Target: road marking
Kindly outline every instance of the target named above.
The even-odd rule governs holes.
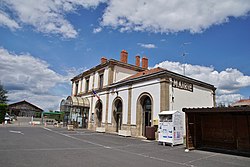
[[[92,136],[94,134],[84,134],[79,133],[75,134],[69,134],[72,136]]]
[[[193,167],[192,166],[192,165],[184,163],[182,163],[178,162],[165,159],[155,157],[146,155],[145,154],[137,153],[132,152],[124,150],[125,149],[121,149],[114,147],[107,146],[92,142],[87,140],[81,139],[65,134],[59,133],[61,132],[54,131],[50,129],[49,131],[65,136],[76,140],[85,142],[93,145],[102,147],[106,149],[109,149],[122,152],[129,154],[135,155],[146,158],[152,159],[154,160],[166,162],[180,165],[185,166]],[[150,143],[152,143],[151,141]],[[47,128],[46,129],[47,131]]]
[[[153,142],[149,140],[144,139],[140,141],[147,142]]]
[[[110,149],[115,150],[126,153],[139,156],[146,158],[147,158],[155,160],[169,163],[181,165],[183,166],[187,166],[191,167],[193,166],[185,163],[183,163],[174,161],[160,158],[155,157],[147,155],[140,153],[136,153],[124,150],[122,149],[112,148]]]
[[[59,151],[74,150],[88,150],[93,149],[93,150],[97,148],[91,147],[87,147],[85,148],[37,148],[31,149],[33,148],[29,149],[0,149],[0,152],[13,151]]]
[[[190,164],[194,162],[199,161],[206,159],[208,159],[217,155],[219,154],[216,153],[214,153],[211,155],[200,158],[189,161],[185,162],[185,164]]]
[[[107,146],[96,143],[86,140],[77,138],[69,135],[68,134],[64,134],[56,131],[53,131],[53,130],[46,128],[43,129],[48,130],[54,133],[55,133],[68,137],[76,140],[85,142],[93,145],[102,147],[105,148],[110,146]]]
[[[45,129],[49,131],[53,131],[51,129],[44,127],[44,129]]]
[[[106,146],[103,148],[111,149],[113,147]]]
[[[25,134],[20,131],[15,131],[11,130],[8,132],[13,133],[20,134],[24,135]]]

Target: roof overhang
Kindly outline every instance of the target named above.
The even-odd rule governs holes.
[[[162,111],[157,115],[171,115],[179,111],[175,110],[172,110],[174,111]]]
[[[85,107],[89,108],[90,106],[89,100],[86,98],[79,97],[73,96],[68,96],[66,100],[65,100],[63,105],[68,106],[81,107]]]
[[[250,113],[250,106],[246,106],[248,107],[220,107],[204,108],[183,108],[182,111],[186,113],[212,113],[210,112],[216,113],[220,113],[225,112],[223,113],[235,112],[240,113],[238,112],[243,112]]]

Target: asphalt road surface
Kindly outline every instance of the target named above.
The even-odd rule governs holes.
[[[234,167],[241,166],[250,167],[250,158],[246,157],[202,151],[195,150],[186,153],[183,146],[178,146],[174,147],[158,145],[158,143],[154,141],[146,141],[142,139],[129,137],[127,138],[115,135],[102,133],[97,133],[86,130],[82,130],[68,131],[64,128],[23,127],[1,127],[0,128],[0,166],[3,167],[184,167],[188,166],[191,167],[195,166],[208,167]]]

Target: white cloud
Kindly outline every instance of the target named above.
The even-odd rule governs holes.
[[[75,13],[82,8],[86,9],[95,8],[101,3],[106,3],[107,6],[101,19],[101,26],[109,26],[122,32],[127,31],[145,31],[154,32],[169,33],[184,31],[189,31],[192,33],[200,33],[213,25],[217,25],[228,22],[230,17],[235,17],[235,18],[248,15],[250,10],[250,1],[244,0],[225,0],[221,1],[209,0],[188,0],[159,0],[155,1],[147,0],[84,0],[41,0],[37,1],[33,0],[22,0],[22,2],[14,0],[2,0],[0,10],[0,25],[8,27],[13,30],[25,25],[31,25],[36,31],[48,34],[54,34],[59,35],[65,38],[77,38],[78,33],[74,26],[67,20],[66,15],[69,13]],[[98,28],[92,32],[97,33],[102,29]]]
[[[102,31],[102,28],[100,27],[96,28],[94,28],[93,31],[94,34],[98,33]]]
[[[243,73],[236,69],[228,68],[223,71],[220,72],[215,70],[212,66],[208,67],[197,65],[185,64],[185,75],[198,80],[214,85],[217,87],[216,93],[217,95],[217,103],[224,103],[229,104],[229,102],[233,102],[240,99],[240,97],[244,97],[241,95],[236,93],[242,88],[249,87],[250,87],[250,76],[247,76],[243,74]],[[155,67],[162,67],[174,72],[181,74],[183,74],[184,69],[184,65],[178,62],[173,62],[165,61],[155,65]]]
[[[245,97],[239,94],[225,94],[227,95],[222,95],[216,96],[217,105],[220,106],[220,105],[224,106],[228,106],[233,103],[241,99],[245,99],[243,98]]]
[[[16,102],[20,101],[25,100],[37,106],[45,111],[52,110],[59,110],[61,100],[67,96],[52,95],[50,94],[33,94],[32,92],[23,90],[24,91],[11,91],[8,95],[8,99],[11,99],[12,102]]]
[[[157,47],[153,44],[149,44],[137,43],[138,45],[144,48],[151,49],[152,49]]]
[[[37,1],[31,0],[22,0],[22,2],[14,0],[4,0],[0,3],[2,3],[2,8],[0,8],[0,13],[7,13],[2,10],[11,11],[11,15],[0,15],[0,24],[5,25],[8,23],[8,27],[12,26],[13,29],[19,26],[15,25],[16,21],[17,21],[25,25],[30,25],[34,27],[36,31],[48,34],[57,34],[62,36],[65,38],[74,38],[79,34],[74,28],[72,24],[65,18],[65,14],[75,12],[79,7],[86,8],[94,8],[100,3],[105,1],[103,0],[41,0]]]
[[[18,29],[20,28],[19,24],[15,21],[9,18],[9,16],[5,13],[0,11],[0,26],[4,26],[10,28],[12,30]]]
[[[17,55],[13,53],[8,52],[6,49],[0,48],[0,80],[1,82],[9,92],[8,94],[10,102],[15,102],[23,100],[29,101],[45,109],[57,109],[61,99],[65,97],[70,94],[71,87],[70,83],[70,79],[77,74],[79,74],[79,71],[75,69],[68,70],[66,75],[64,76],[57,73],[50,68],[48,63],[40,59],[34,57],[28,54]]]
[[[211,0],[202,0],[204,1],[196,0],[159,0],[155,1],[147,0],[119,0],[121,1],[114,0],[110,0],[102,18],[102,26],[110,26],[118,29],[121,31],[139,31],[162,32],[168,33],[169,32],[189,31],[192,33],[199,33],[203,31],[213,25],[221,24],[229,21],[229,17],[234,17],[236,18],[242,16],[247,15],[250,10],[250,0],[225,0],[221,1]]]

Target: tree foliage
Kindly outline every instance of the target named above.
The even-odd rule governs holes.
[[[3,85],[0,84],[0,104],[3,103],[1,104],[6,104],[8,100],[7,99],[7,95],[6,94],[8,93],[7,90],[4,89]]]
[[[0,104],[0,123],[4,122],[5,115],[7,111],[7,104]]]

